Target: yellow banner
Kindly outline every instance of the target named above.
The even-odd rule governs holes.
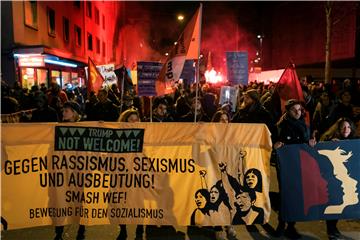
[[[1,143],[2,150],[1,169],[1,204],[2,217],[7,223],[9,229],[13,229],[47,225],[64,225],[74,223],[89,225],[112,224],[193,225],[219,225],[264,223],[268,221],[271,209],[269,200],[271,139],[269,131],[264,124],[227,124],[211,123],[205,124],[183,123],[111,123],[81,122],[68,124],[45,123],[41,124],[2,124]]]

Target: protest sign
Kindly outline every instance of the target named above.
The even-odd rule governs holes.
[[[226,52],[227,71],[227,75],[228,81],[230,85],[240,85],[238,84],[247,85],[248,83],[248,53],[246,52]]]
[[[188,225],[219,225],[263,223],[268,222],[271,209],[269,200],[270,168],[269,160],[271,151],[270,133],[264,124],[222,124],[214,123],[204,124],[182,123],[109,123],[81,122],[69,124],[46,123],[38,124],[2,124],[2,166],[1,170],[2,178],[2,217],[9,229],[13,229],[49,225],[62,225],[77,223],[86,225],[115,224]],[[237,196],[241,196],[253,204],[242,204]],[[215,188],[221,191],[217,199],[212,197]],[[256,175],[257,181],[249,181],[248,174]],[[247,216],[242,214],[246,207]]]

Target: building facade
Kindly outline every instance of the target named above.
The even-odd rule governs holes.
[[[97,65],[112,63],[116,64],[116,48],[118,39],[115,35],[117,34],[117,21],[121,12],[122,3],[114,1],[47,1],[14,1],[12,2],[1,2],[2,6],[2,79],[12,85],[16,80],[25,88],[30,88],[34,85],[39,85],[43,83],[47,86],[55,80],[62,87],[68,84],[81,86],[85,84],[85,72],[84,68],[87,64],[89,56]]]

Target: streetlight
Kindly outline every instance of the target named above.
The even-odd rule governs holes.
[[[180,14],[177,16],[178,21],[182,22],[184,19],[184,15]]]
[[[262,61],[263,55],[263,45],[262,47],[263,43],[264,35],[262,34],[258,34],[257,37],[259,40],[259,51],[255,54],[258,56],[256,56],[259,63],[263,62]]]

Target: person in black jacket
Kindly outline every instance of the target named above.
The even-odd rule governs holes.
[[[168,102],[165,98],[161,97],[163,98],[156,98],[154,102],[155,107],[154,108],[152,118],[152,122],[174,122],[174,120],[170,113],[169,114],[168,109],[169,105]],[[150,119],[147,119],[147,121],[150,121]]]
[[[98,98],[99,102],[97,102],[94,106],[94,113],[93,115],[94,119],[88,119],[91,120],[108,121],[112,122],[116,122],[119,117],[120,113],[120,109],[112,102],[108,99],[108,93],[106,89],[100,89],[98,93]]]
[[[260,102],[259,94],[256,89],[252,89],[244,92],[244,99],[242,104],[240,108],[233,117],[231,122],[236,123],[265,123],[271,133],[272,139],[273,140],[275,139],[277,132],[277,128],[276,130],[275,124],[271,115],[263,106]]]
[[[196,113],[196,122],[210,122],[210,120],[204,111],[202,106],[201,101],[199,98],[194,97],[191,102],[191,110],[186,114],[179,119],[181,123],[182,122],[194,122],[195,116],[195,111]]]
[[[42,92],[40,90],[34,93],[34,100],[36,104],[37,108],[37,109],[33,111],[32,115],[31,122],[58,122],[59,120],[56,110],[49,106],[48,103],[47,95]]]
[[[301,104],[297,99],[291,99],[287,101],[285,106],[286,110],[285,114],[281,118],[278,123],[278,140],[274,145],[274,149],[277,149],[287,144],[299,144],[306,143],[313,147],[316,144],[315,139],[310,137],[310,129],[306,126],[303,114],[303,108]],[[297,231],[295,227],[295,222],[287,222],[287,227],[285,230],[285,222],[281,218],[281,213],[279,210],[279,223],[275,233],[280,237],[283,233],[287,238],[294,239],[299,239],[301,236]],[[281,187],[279,175],[279,168],[281,167],[278,162],[277,167],[277,172],[279,184],[279,191],[281,191]]]

